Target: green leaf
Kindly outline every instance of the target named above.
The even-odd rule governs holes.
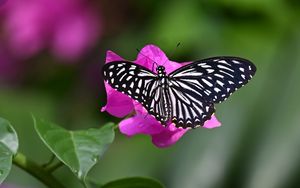
[[[101,128],[97,129],[92,129],[77,131],[69,131],[53,123],[47,122],[43,120],[34,118],[35,125],[35,129],[40,137],[46,145],[56,156],[60,160],[71,169],[72,172],[81,180],[85,180],[85,178],[90,169],[95,165],[99,158],[103,155],[109,144],[113,142],[114,136],[114,124],[110,123],[107,124]]]
[[[109,182],[101,187],[102,188],[163,188],[164,186],[160,183],[157,181],[153,179],[142,177],[133,177],[129,178],[126,178],[113,181]]]
[[[13,155],[17,153],[18,147],[18,138],[16,132],[8,121],[2,118],[0,118],[0,184],[3,182],[9,173],[11,168],[12,160]]]

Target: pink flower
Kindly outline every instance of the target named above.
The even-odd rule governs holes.
[[[109,84],[105,83],[105,86],[107,94],[107,104],[103,107],[101,111],[106,111],[112,115],[120,118],[125,116],[129,114],[133,111],[135,111],[135,115],[131,117],[120,122],[119,127],[120,131],[124,134],[128,136],[132,136],[136,134],[142,134],[151,135],[153,144],[159,147],[167,147],[177,142],[189,129],[176,128],[173,123],[170,123],[165,127],[158,122],[153,116],[149,115],[142,105],[133,100],[126,95],[112,89]],[[153,60],[159,65],[164,65],[167,73],[169,73],[188,63],[179,63],[169,60],[162,50],[154,45],[147,45],[139,53],[137,58],[134,63],[141,65],[151,70],[153,66]],[[206,121],[203,127],[206,128],[213,128],[218,127],[221,125],[214,115],[213,115],[211,119]],[[108,51],[106,57],[106,64],[113,61],[124,60],[119,56],[112,51]]]
[[[4,37],[7,44],[14,55],[19,57],[26,58],[36,54],[43,50],[48,49],[56,56],[65,60],[73,60],[78,58],[86,52],[88,48],[95,44],[95,42],[99,36],[100,26],[99,17],[94,9],[88,5],[87,1],[81,0],[28,0],[24,1],[9,1],[1,7],[0,14],[3,18]]]

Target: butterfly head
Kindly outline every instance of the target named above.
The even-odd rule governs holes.
[[[159,76],[163,76],[166,75],[165,68],[164,66],[158,66],[156,69],[157,73]]]

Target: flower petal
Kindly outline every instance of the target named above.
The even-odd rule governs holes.
[[[152,135],[152,140],[153,144],[157,146],[158,147],[162,148],[164,147],[168,147],[176,143],[189,129],[177,128],[172,124],[170,124],[170,125],[158,134],[156,134]]]
[[[120,132],[128,136],[132,136],[136,134],[145,134],[149,135],[158,134],[165,130],[166,128],[161,125],[155,118],[150,115],[146,115],[146,116],[139,114],[124,120],[120,122],[119,126]]]
[[[164,52],[158,47],[152,44],[148,44],[150,45],[147,45],[142,49],[138,55],[137,60],[134,62],[145,67],[154,72],[156,72],[156,69],[157,65],[162,65],[166,68],[166,72],[169,73],[191,62],[179,63],[172,61],[169,60]]]
[[[106,53],[106,58],[105,63],[108,63],[113,61],[117,61],[124,60],[123,58],[112,51],[108,50]]]
[[[192,63],[190,62],[183,63],[179,63],[172,61],[167,61],[167,62],[164,66],[167,74],[168,74],[187,64]]]
[[[214,114],[211,116],[211,119],[206,121],[207,122],[205,122],[203,127],[206,128],[210,129],[220,127],[221,125],[221,124],[218,120]]]
[[[126,95],[120,92],[115,91],[109,84],[105,83],[105,85],[107,96],[107,103],[101,110],[102,112],[106,111],[112,115],[120,118],[125,116],[129,114],[133,109],[134,107],[132,99],[130,98]]]
[[[161,148],[170,146],[176,143],[189,129],[177,128],[172,124],[171,124],[167,127],[163,127],[155,118],[149,115],[145,116],[140,114],[127,119],[123,120],[119,125],[120,132],[128,136],[133,136],[137,134],[144,134],[149,135],[152,137],[152,141],[154,145]]]
[[[168,61],[168,59],[164,52],[158,47],[152,44],[147,45],[141,49],[140,53],[139,53],[136,61],[135,61],[136,63],[146,67],[151,70],[152,70],[153,64],[154,62],[158,64],[159,65],[161,65]]]

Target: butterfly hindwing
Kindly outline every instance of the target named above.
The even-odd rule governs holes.
[[[206,120],[210,119],[215,110],[214,111],[214,106],[212,103],[208,103],[204,100],[202,98],[198,93],[188,89],[184,87],[178,83],[174,80],[170,80],[169,88],[169,92],[171,100],[171,112],[172,110],[171,118],[172,122],[178,127],[182,127],[185,128],[190,127],[195,128],[203,125]]]

